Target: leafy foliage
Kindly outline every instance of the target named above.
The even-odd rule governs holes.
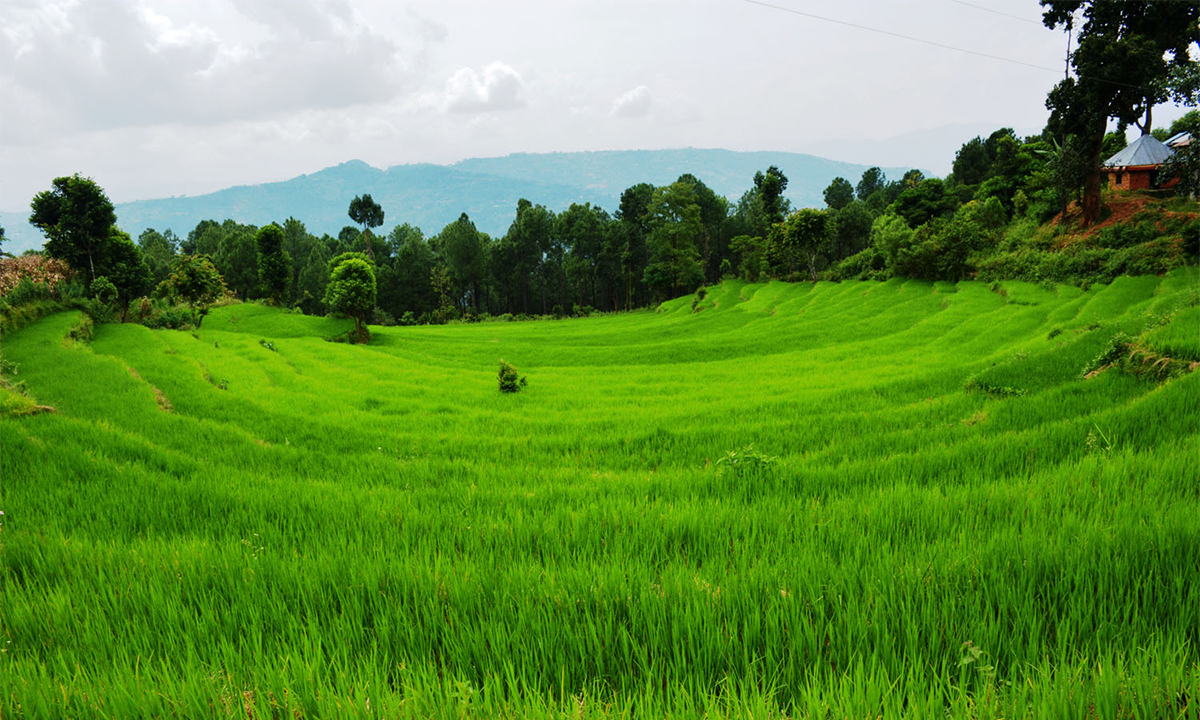
[[[498,380],[498,388],[501,393],[514,393],[519,391],[527,385],[527,380],[525,376],[519,374],[518,370],[511,364],[502,359],[499,361]]]
[[[324,304],[333,311],[342,313],[355,319],[355,336],[359,342],[368,342],[370,333],[366,330],[366,319],[375,304],[377,289],[375,274],[372,264],[361,253],[344,253],[330,260],[330,277],[325,291]]]
[[[156,290],[156,294],[164,298],[180,300],[190,306],[192,323],[198,329],[210,308],[227,290],[223,280],[210,259],[207,255],[179,255],[173,262],[171,275]]]

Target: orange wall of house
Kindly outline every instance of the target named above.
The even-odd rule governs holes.
[[[1150,171],[1127,171],[1122,174],[1122,184],[1116,184],[1117,173],[1108,172],[1108,185],[1111,190],[1123,190],[1127,191],[1151,189]]]

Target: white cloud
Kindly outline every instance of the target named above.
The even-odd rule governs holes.
[[[644,85],[640,85],[620,96],[614,103],[610,113],[614,117],[635,118],[644,117],[650,113],[653,105],[653,98],[648,88]]]
[[[447,80],[445,88],[444,107],[451,112],[470,113],[503,111],[518,109],[526,106],[525,83],[520,74],[513,68],[498,61],[488,64],[480,74],[471,68],[463,67]]]
[[[415,32],[402,40],[373,30],[345,0],[251,0],[233,5],[214,5],[211,19],[192,6],[118,0],[95,0],[65,5],[17,2],[0,9],[0,84],[6,97],[20,96],[25,102],[8,110],[4,130],[4,143],[26,142],[68,132],[169,123],[202,125],[270,118],[313,109],[337,109],[388,102],[415,88],[428,46],[446,35],[443,27],[409,17]],[[42,120],[50,107],[57,122],[48,125]]]

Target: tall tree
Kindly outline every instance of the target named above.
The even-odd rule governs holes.
[[[479,232],[466,213],[462,213],[459,219],[446,226],[439,236],[440,249],[447,262],[447,268],[459,291],[458,296],[478,313],[480,305],[481,285],[485,278],[486,269],[486,236]]]
[[[1077,135],[1081,140],[1089,168],[1084,185],[1082,223],[1091,225],[1100,215],[1100,166],[1108,119],[1115,119],[1122,126],[1144,120],[1145,132],[1149,132],[1152,107],[1163,99],[1172,68],[1188,67],[1188,46],[1200,40],[1200,4],[1170,0],[1041,0],[1044,24],[1049,28],[1072,27],[1079,12],[1084,20],[1078,35],[1078,46],[1069,59],[1076,76],[1062,80],[1048,95],[1047,106],[1051,112],[1050,126],[1057,136]]]
[[[258,251],[258,265],[259,277],[265,297],[274,304],[280,306],[285,305],[289,299],[292,276],[292,258],[284,249],[284,231],[276,224],[272,223],[260,229],[255,237]]]
[[[97,260],[102,254],[116,220],[114,207],[102,188],[89,178],[76,175],[54,178],[50,190],[40,192],[32,200],[29,222],[46,235],[45,251],[47,255],[63,260],[73,269],[85,274],[89,285],[97,276],[96,268]]]
[[[138,245],[143,253],[152,273],[155,285],[164,280],[170,273],[170,265],[178,249],[178,240],[169,228],[163,234],[152,228],[148,228],[139,235]]]
[[[122,310],[121,322],[127,322],[130,303],[136,298],[144,296],[154,288],[154,276],[142,250],[133,241],[129,235],[113,226],[102,264],[102,273],[117,289],[116,299]]]
[[[754,177],[754,186],[761,194],[768,224],[773,225],[782,221],[785,211],[780,202],[782,195],[788,184],[788,179],[776,166],[772,165],[764,172],[757,172]]]
[[[219,235],[220,239],[213,256],[213,264],[222,275],[229,288],[243,301],[256,297],[256,292],[259,282],[256,239],[257,229],[253,226],[243,225],[231,220],[227,220],[218,228],[205,231],[201,245],[208,245],[209,236]]]
[[[647,285],[661,298],[691,292],[703,281],[704,277],[696,242],[704,230],[694,186],[686,182],[677,182],[655,190],[647,213],[651,228],[647,241],[649,260],[644,273]]]
[[[882,170],[878,167],[871,167],[863,173],[859,182],[856,187],[856,195],[858,200],[864,202],[873,194],[878,191],[883,189],[886,183],[886,177]]]
[[[798,256],[804,263],[808,271],[809,278],[815,282],[818,278],[817,273],[827,261],[832,248],[833,234],[833,225],[829,210],[803,209],[790,214],[782,224],[778,235],[786,245],[789,253]]]
[[[384,221],[385,213],[382,207],[374,201],[370,194],[355,197],[349,204],[348,214],[354,222],[362,226],[364,235],[371,229],[381,226]],[[366,244],[366,251],[369,259],[373,260],[373,253],[369,240]]]
[[[854,188],[845,178],[839,177],[835,177],[823,192],[824,201],[828,207],[834,210],[839,210],[851,203],[854,199]]]
[[[618,210],[616,214],[626,251],[622,256],[622,270],[625,277],[626,289],[626,308],[631,309],[637,302],[638,296],[644,292],[642,287],[644,272],[648,259],[646,238],[649,232],[649,217],[648,213],[655,189],[653,185],[646,183],[640,183],[628,188],[622,193]]]

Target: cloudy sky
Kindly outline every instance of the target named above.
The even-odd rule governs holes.
[[[284,179],[358,157],[377,167],[526,152],[691,147],[820,152],[828,157],[864,161],[851,150],[888,138],[951,126],[1040,128],[1045,119],[1044,94],[1061,76],[1066,37],[1040,25],[1037,0],[763,0],[775,8],[748,0],[449,0],[405,2],[388,0],[6,0],[0,7],[0,209],[19,210],[55,176],[78,172],[95,178],[115,201],[207,192],[231,185]],[[897,35],[1007,58],[1009,62],[951,50]],[[1164,106],[1155,119],[1167,123],[1182,110]]]

